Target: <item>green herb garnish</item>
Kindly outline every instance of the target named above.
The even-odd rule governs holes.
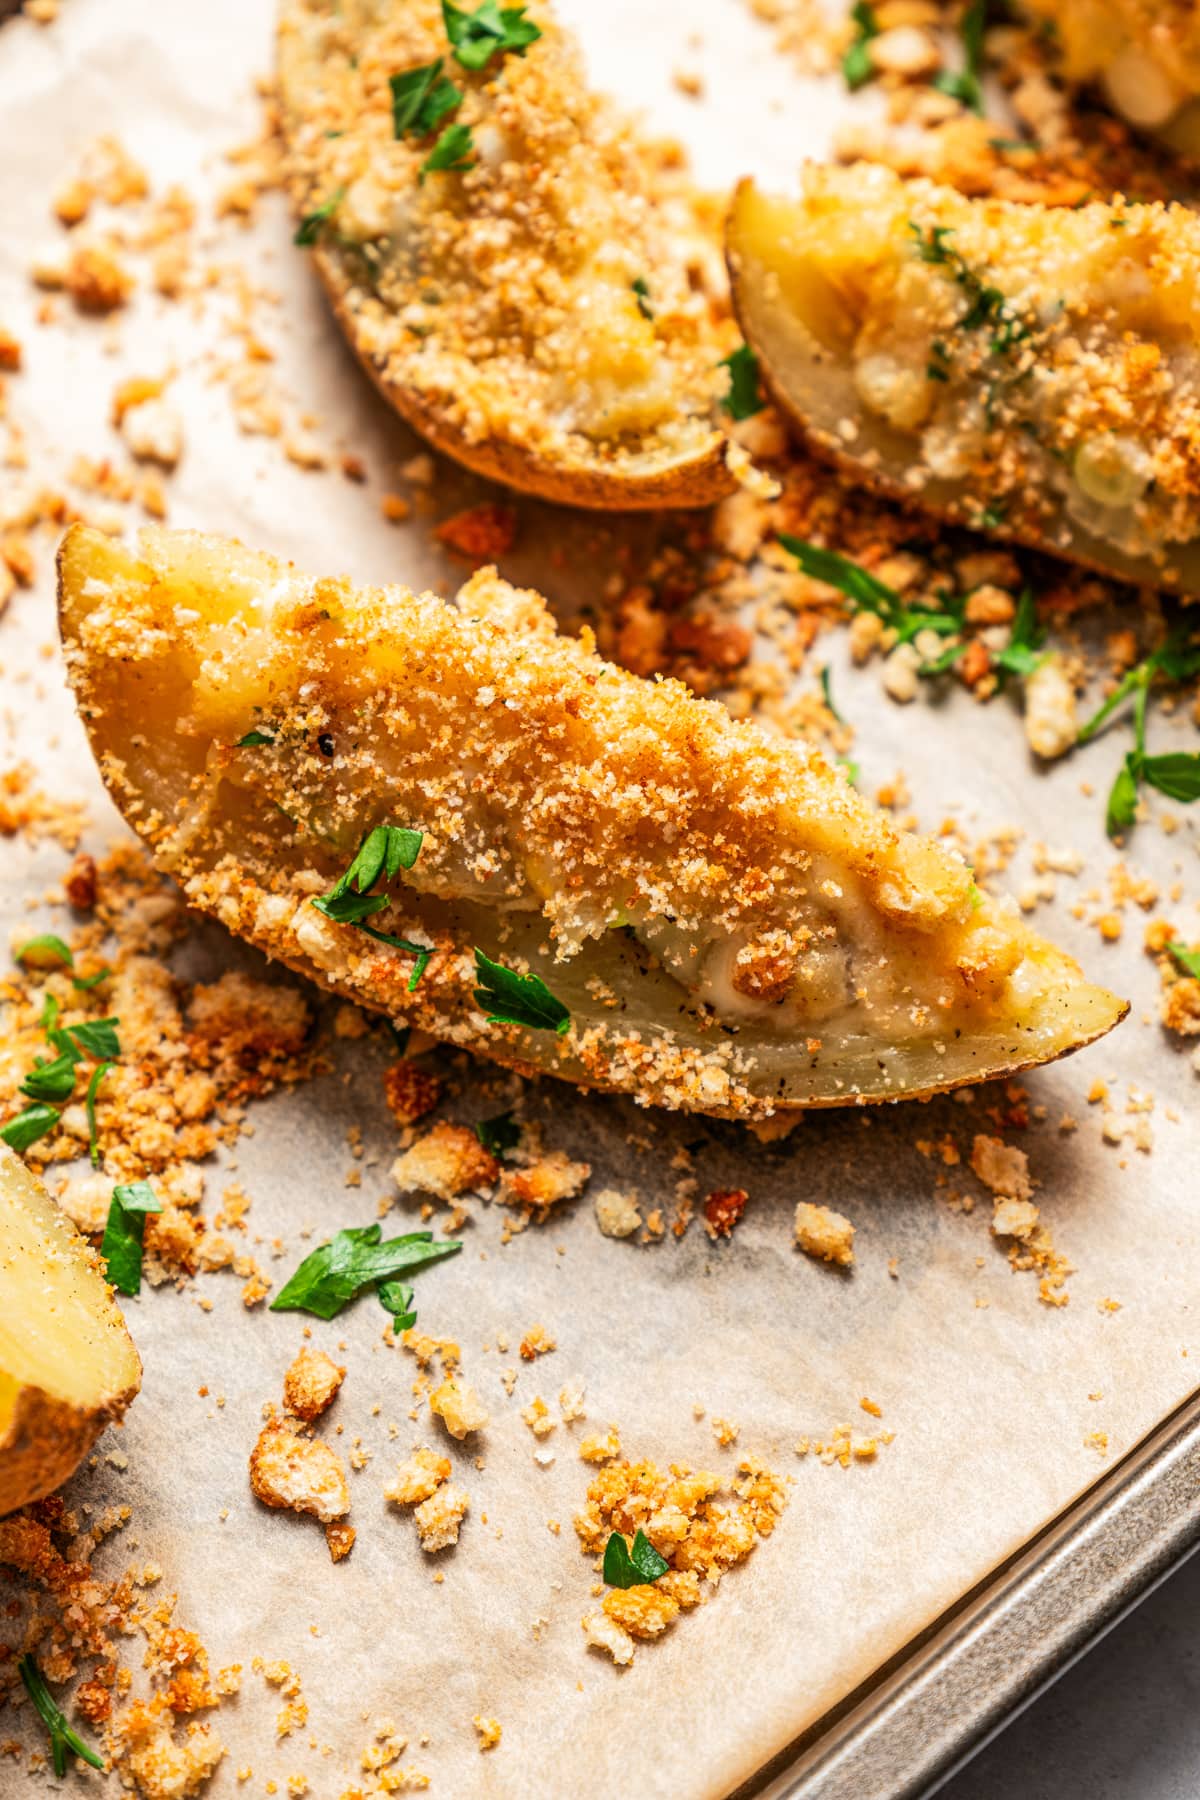
[[[980,116],[984,113],[983,95],[981,81],[983,62],[983,38],[987,20],[988,0],[972,0],[963,17],[962,36],[964,51],[964,68],[960,71],[940,70],[931,83],[939,91],[955,99]]]
[[[38,1021],[49,1038],[56,1026],[60,1011],[59,1003],[55,995],[48,991],[44,994],[42,1010]]]
[[[88,977],[72,976],[72,985],[76,990],[90,991],[112,976],[112,970],[105,965]]]
[[[384,1308],[392,1315],[394,1335],[399,1336],[401,1332],[410,1329],[416,1322],[417,1315],[412,1305],[415,1292],[411,1286],[397,1280],[384,1280],[377,1287],[377,1296]]]
[[[649,286],[643,277],[639,276],[630,283],[632,290],[636,298],[639,312],[644,319],[652,321],[654,317],[654,313],[649,303]]]
[[[991,329],[991,351],[1004,356],[1030,336],[1030,325],[1021,319],[1002,290],[987,282],[948,240],[954,236],[954,227],[932,225],[923,230],[916,221],[909,219],[909,227],[920,259],[928,265],[945,268],[968,300],[967,310],[957,322],[957,329],[968,331],[986,327]]]
[[[47,1035],[56,1048],[62,1052],[75,1048],[83,1051],[97,1060],[111,1060],[119,1057],[121,1053],[116,1028],[119,1024],[119,1018],[111,1017],[48,1030]]]
[[[1185,973],[1200,981],[1200,949],[1191,949],[1180,941],[1172,941],[1167,946],[1168,953]]]
[[[842,73],[847,86],[853,93],[871,79],[875,72],[868,46],[871,40],[879,35],[879,27],[872,6],[865,0],[857,0],[849,13],[855,28],[855,35],[842,58]]]
[[[668,1571],[670,1565],[651,1544],[643,1530],[638,1528],[633,1539],[632,1546],[628,1546],[623,1534],[613,1531],[606,1545],[603,1562],[603,1578],[609,1585],[622,1589],[653,1583]]]
[[[239,748],[268,746],[274,744],[275,740],[273,736],[260,730],[255,729],[248,732],[238,740],[235,747]]]
[[[474,992],[475,1002],[487,1012],[487,1023],[511,1023],[535,1029],[551,1030],[562,1036],[569,1028],[570,1016],[568,1008],[554,996],[537,974],[522,975],[487,957],[485,953],[476,947],[474,954],[479,985]]]
[[[39,1667],[31,1654],[26,1654],[17,1662],[18,1673],[33,1705],[46,1727],[50,1739],[52,1764],[55,1776],[61,1778],[65,1775],[67,1753],[80,1757],[92,1767],[103,1772],[106,1766],[104,1758],[92,1747],[84,1743],[68,1723],[65,1716],[52,1697]]]
[[[473,137],[471,129],[468,125],[457,124],[445,127],[419,171],[419,182],[423,183],[427,174],[433,172],[464,172],[475,166]]]
[[[1094,715],[1080,728],[1076,742],[1082,745],[1094,739],[1125,701],[1131,698],[1135,748],[1126,754],[1109,796],[1106,811],[1106,828],[1112,837],[1135,823],[1138,789],[1142,781],[1173,799],[1187,804],[1200,798],[1200,752],[1178,752],[1152,756],[1146,753],[1146,718],[1151,685],[1161,675],[1178,682],[1200,673],[1200,642],[1179,624],[1172,629],[1161,647],[1129,670]]]
[[[303,217],[294,235],[293,244],[303,247],[310,247],[318,241],[324,227],[335,213],[345,196],[346,190],[344,186],[339,186],[324,202]]]
[[[89,1155],[93,1168],[100,1168],[101,1156],[98,1140],[95,1110],[99,1087],[115,1065],[110,1062],[101,1062],[95,1067],[88,1084],[85,1099],[85,1107],[89,1136]]]
[[[897,634],[897,642],[910,642],[920,631],[929,630],[943,636],[953,635],[962,628],[958,612],[940,612],[908,607],[899,594],[860,566],[839,555],[787,534],[779,534],[779,541],[797,560],[804,573],[838,589],[850,600],[855,610],[872,612]]]
[[[515,1121],[513,1113],[509,1111],[490,1119],[478,1121],[474,1127],[476,1135],[483,1147],[494,1156],[500,1157],[518,1145],[521,1135],[521,1126]]]
[[[475,72],[482,70],[494,55],[511,53],[523,56],[528,46],[541,37],[541,29],[525,16],[525,5],[502,9],[496,0],[486,0],[471,14],[445,0],[441,0],[445,29],[456,59],[462,67]]]
[[[434,62],[389,78],[392,101],[394,138],[400,139],[407,134],[423,137],[431,133],[445,116],[456,109],[464,96],[453,81],[443,75],[444,58],[439,57]]]
[[[326,895],[313,898],[312,905],[334,923],[352,924],[376,940],[414,955],[416,961],[407,986],[410,993],[417,986],[432,956],[431,949],[371,926],[366,920],[391,905],[388,896],[368,892],[381,877],[391,881],[402,869],[412,869],[420,852],[424,833],[410,828],[385,825],[375,827],[362,842],[351,864]]]
[[[735,421],[741,421],[760,412],[765,404],[761,396],[758,359],[748,344],[744,343],[722,360],[721,366],[728,369],[730,380],[728,393],[724,401],[724,408]]]
[[[21,1083],[20,1092],[32,1100],[65,1103],[74,1092],[79,1055],[72,1049],[67,1049],[52,1060],[39,1057],[35,1059],[35,1066]]]
[[[345,1228],[307,1256],[272,1303],[271,1311],[301,1310],[326,1320],[331,1319],[362,1291],[374,1283],[385,1283],[458,1253],[463,1245],[459,1242],[433,1244],[431,1231],[418,1232],[381,1242],[381,1226],[377,1222],[363,1228]]]
[[[34,967],[42,968],[51,966],[56,963],[64,965],[69,968],[73,967],[73,953],[61,937],[53,934],[42,934],[31,939],[13,952],[14,961],[23,966],[29,964]]]
[[[1002,673],[1028,677],[1045,659],[1042,649],[1047,633],[1039,624],[1032,591],[1027,588],[1022,591],[1017,608],[1008,645],[993,655],[992,666]]]
[[[34,1143],[51,1132],[58,1124],[60,1115],[58,1109],[46,1103],[35,1103],[18,1114],[0,1130],[0,1139],[18,1154],[22,1154]]]
[[[114,1186],[101,1247],[101,1256],[105,1263],[108,1279],[120,1293],[130,1296],[139,1294],[142,1276],[145,1215],[162,1212],[162,1203],[147,1180]]]

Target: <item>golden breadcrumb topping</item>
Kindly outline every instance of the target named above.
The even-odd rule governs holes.
[[[794,1222],[795,1239],[798,1247],[807,1254],[847,1268],[854,1262],[853,1242],[856,1228],[845,1216],[825,1206],[801,1200],[796,1206]]]

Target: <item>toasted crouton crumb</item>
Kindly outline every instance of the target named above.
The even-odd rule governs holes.
[[[724,1418],[714,1416],[711,1422],[711,1427],[715,1441],[721,1447],[728,1447],[735,1442],[739,1434],[739,1427],[736,1423]]]
[[[452,1437],[461,1440],[469,1434],[486,1427],[489,1416],[475,1390],[467,1382],[449,1375],[431,1395],[429,1401],[430,1410],[442,1419],[446,1429]]]
[[[1028,1200],[1020,1200],[997,1196],[994,1202],[992,1230],[996,1236],[1010,1236],[1022,1240],[1028,1239],[1037,1227],[1040,1217],[1038,1207]]]
[[[345,1367],[338,1365],[324,1352],[306,1347],[301,1348],[284,1377],[283,1395],[285,1408],[297,1418],[310,1422],[327,1409],[338,1392],[346,1373]]]
[[[63,284],[80,310],[89,313],[104,313],[117,309],[124,304],[133,285],[132,277],[109,247],[98,244],[80,244],[73,248],[66,267]]]
[[[1011,1199],[1030,1200],[1033,1191],[1028,1171],[1028,1160],[1025,1152],[1014,1146],[1007,1145],[999,1138],[980,1134],[975,1136],[970,1161],[972,1169],[980,1181],[994,1193]]]
[[[620,1455],[620,1438],[616,1425],[610,1425],[606,1433],[586,1435],[579,1443],[579,1455],[585,1462],[602,1463]]]
[[[469,1497],[461,1486],[447,1483],[438,1487],[433,1495],[416,1507],[414,1516],[422,1549],[431,1554],[457,1543],[460,1525],[469,1507]]]
[[[190,1723],[181,1741],[173,1735],[174,1720],[166,1694],[158,1694],[147,1701],[135,1700],[114,1721],[114,1736],[120,1748],[119,1768],[143,1800],[185,1800],[199,1791],[211,1777],[226,1751],[208,1724]]]
[[[625,1590],[615,1589],[606,1594],[602,1602],[602,1611],[632,1638],[648,1638],[661,1634],[679,1614],[680,1606],[670,1593],[663,1591],[661,1584],[639,1584]]]
[[[439,1121],[410,1149],[397,1158],[392,1167],[392,1176],[401,1190],[427,1192],[444,1201],[451,1201],[469,1190],[490,1188],[500,1176],[499,1165],[470,1128]]]
[[[574,1162],[561,1150],[546,1153],[527,1167],[503,1170],[500,1180],[500,1198],[506,1205],[545,1213],[551,1206],[572,1198],[580,1193],[590,1176],[590,1164]]]
[[[604,1235],[615,1238],[625,1238],[636,1232],[642,1224],[642,1216],[637,1203],[637,1194],[633,1191],[622,1191],[611,1188],[605,1188],[596,1194],[594,1201],[595,1216],[600,1230]]]
[[[133,455],[140,460],[155,462],[171,470],[179,462],[183,448],[183,425],[178,412],[163,399],[150,399],[126,409],[121,422],[122,434]]]
[[[705,1229],[710,1238],[729,1237],[741,1218],[749,1200],[749,1194],[743,1189],[716,1190],[709,1194],[704,1204]]]
[[[635,1652],[635,1645],[631,1636],[602,1610],[586,1615],[581,1624],[589,1646],[607,1651],[616,1665],[625,1666],[632,1662]]]
[[[538,1323],[531,1326],[525,1334],[519,1346],[519,1354],[523,1360],[532,1361],[539,1356],[548,1354],[556,1350],[556,1342],[547,1332],[544,1326]]]
[[[543,1437],[554,1431],[558,1422],[552,1417],[545,1401],[540,1396],[536,1396],[521,1412],[522,1420],[536,1437]]]
[[[480,1740],[478,1747],[481,1752],[486,1752],[496,1747],[501,1740],[502,1730],[500,1722],[493,1716],[485,1716],[477,1714],[472,1721]]]
[[[321,1440],[300,1435],[292,1422],[277,1418],[267,1422],[259,1436],[250,1459],[250,1488],[264,1505],[316,1516],[324,1524],[343,1517],[350,1509],[350,1496],[344,1467],[335,1452]]]
[[[452,1465],[449,1459],[425,1447],[419,1447],[405,1462],[398,1466],[396,1477],[384,1490],[385,1498],[399,1506],[416,1505],[428,1499],[451,1474]]]
[[[441,1083],[436,1077],[421,1069],[413,1061],[403,1060],[386,1069],[383,1076],[385,1100],[393,1116],[402,1127],[414,1124],[436,1107],[441,1096]]]
[[[841,1266],[850,1266],[854,1260],[853,1242],[856,1228],[841,1214],[823,1206],[802,1201],[797,1204],[794,1225],[796,1244],[807,1254]]]
[[[333,1521],[325,1525],[325,1536],[331,1559],[335,1563],[345,1558],[352,1548],[356,1537],[356,1531],[354,1527],[342,1521]]]

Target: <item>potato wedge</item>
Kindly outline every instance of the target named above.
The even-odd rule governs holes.
[[[559,637],[542,601],[481,570],[450,605],[433,596],[311,579],[269,557],[203,535],[145,531],[136,557],[96,531],[73,526],[60,547],[60,623],[73,688],[101,769],[118,804],[195,907],[337,993],[525,1071],[539,1070],[675,1107],[738,1117],[926,1093],[1050,1060],[1108,1031],[1128,1009],[975,885],[964,863],[935,842],[897,832],[820,756],[765,734],[674,682],[648,682],[600,660],[589,644]],[[487,1021],[475,949],[524,978],[520,989],[546,1028]],[[372,838],[368,835],[385,826],[422,837]]]
[[[1060,208],[971,200],[922,180],[904,181],[885,168],[860,164],[849,169],[807,167],[798,201],[770,197],[746,181],[736,194],[727,239],[735,308],[774,399],[804,437],[870,485],[937,513],[1139,583],[1200,590],[1200,474],[1194,449],[1200,424],[1200,219],[1181,206],[1115,204]]]
[[[1053,27],[1055,71],[1074,87],[1098,86],[1113,109],[1132,126],[1194,157],[1200,150],[1200,13],[1192,0],[1025,0],[1024,11]]]
[[[622,509],[704,506],[732,488],[715,413],[727,381],[712,303],[698,288],[712,246],[698,236],[683,205],[669,210],[651,189],[649,150],[586,84],[576,49],[542,3],[535,6],[537,39],[519,52],[497,49],[481,70],[456,61],[438,0],[281,0],[277,66],[290,186],[298,219],[311,219],[314,263],[353,349],[390,403],[434,445],[470,468],[518,489],[582,507]],[[437,63],[440,88],[462,98],[397,135],[389,81]],[[424,169],[442,130],[469,129],[468,169]]]
[[[120,1418],[141,1387],[141,1362],[123,1319],[91,1251],[20,1159],[0,1144],[0,1516],[49,1493],[71,1475],[107,1423]]]

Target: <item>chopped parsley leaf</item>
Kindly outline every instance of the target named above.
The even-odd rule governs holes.
[[[116,1029],[120,1019],[111,1017],[48,1030],[47,1035],[58,1050],[63,1051],[73,1048],[84,1052],[97,1060],[117,1059],[121,1053]]]
[[[1027,587],[1020,595],[1008,645],[992,656],[992,664],[1002,675],[1009,674],[1026,677],[1033,673],[1045,658],[1042,649],[1047,633],[1039,624],[1032,591]]]
[[[394,1336],[415,1326],[417,1315],[413,1306],[414,1290],[410,1285],[398,1280],[386,1280],[378,1283],[377,1296],[384,1308],[392,1315]]]
[[[28,964],[36,968],[46,968],[58,964],[73,967],[73,953],[61,938],[53,934],[43,934],[31,939],[13,952],[14,961],[23,966]]]
[[[1200,981],[1200,949],[1190,949],[1180,941],[1172,941],[1167,946],[1168,953],[1185,973]]]
[[[1125,758],[1110,791],[1106,806],[1106,830],[1109,837],[1115,837],[1132,825],[1135,819],[1138,797],[1138,764],[1134,753],[1128,753]]]
[[[131,1296],[140,1293],[142,1271],[145,1215],[162,1211],[162,1203],[147,1180],[114,1185],[101,1246],[101,1256],[105,1263],[108,1280],[122,1294]]]
[[[248,732],[238,740],[235,747],[240,748],[274,745],[275,740],[273,736],[260,730],[255,729]]]
[[[31,1653],[18,1660],[17,1669],[30,1700],[46,1728],[49,1736],[53,1769],[56,1777],[61,1778],[66,1774],[68,1753],[80,1757],[93,1768],[104,1772],[105,1761],[95,1748],[86,1744],[69,1725],[65,1716],[52,1697],[39,1667]]]
[[[649,286],[643,277],[637,276],[630,285],[636,298],[639,312],[643,318],[649,321],[653,320],[655,314],[649,303]]]
[[[963,292],[968,302],[967,310],[957,322],[957,329],[967,331],[988,327],[992,330],[991,351],[998,355],[1006,355],[1030,335],[1030,326],[1018,316],[1008,298],[1000,289],[985,281],[949,241],[954,235],[954,227],[933,225],[924,229],[911,218],[908,223],[920,260],[929,265],[945,268]]]
[[[462,1251],[461,1241],[433,1244],[431,1231],[413,1233],[382,1242],[379,1222],[360,1228],[345,1228],[306,1257],[272,1303],[271,1311],[301,1310],[326,1320],[335,1316],[363,1290],[375,1283],[386,1283]]]
[[[475,166],[474,145],[471,128],[465,124],[448,125],[440,134],[419,172],[419,182],[423,183],[427,174],[440,171],[450,173],[467,171]]]
[[[0,1140],[21,1155],[34,1143],[51,1132],[58,1124],[60,1115],[58,1109],[46,1103],[35,1103],[18,1114],[0,1130]]]
[[[963,17],[962,32],[965,62],[962,71],[939,71],[931,83],[937,90],[955,99],[981,117],[985,113],[981,81],[983,62],[983,38],[987,20],[988,0],[971,0]]]
[[[433,954],[430,948],[373,927],[366,920],[390,906],[387,895],[368,892],[380,878],[393,879],[401,869],[412,869],[420,852],[424,833],[407,827],[381,825],[366,834],[352,862],[326,895],[313,898],[312,905],[334,923],[352,924],[376,940],[413,955],[417,959],[407,987],[411,993],[419,983]]]
[[[79,1055],[73,1050],[65,1050],[54,1059],[35,1058],[35,1066],[20,1084],[20,1092],[32,1100],[63,1103],[70,1099],[74,1091]]]
[[[400,139],[407,134],[423,137],[431,133],[445,116],[456,109],[462,101],[463,93],[449,78],[443,75],[444,58],[439,57],[434,62],[390,77],[394,137]]]
[[[474,1127],[476,1135],[482,1146],[494,1156],[500,1157],[518,1145],[521,1135],[521,1126],[515,1121],[513,1112],[509,1111],[490,1119],[478,1121]]]
[[[1183,803],[1190,803],[1200,799],[1200,752],[1175,752],[1140,758],[1139,770],[1140,778],[1168,797]]]
[[[528,46],[542,37],[541,29],[525,16],[525,5],[502,9],[496,0],[485,0],[472,14],[452,4],[450,0],[441,0],[444,25],[456,59],[462,67],[474,72],[483,70],[494,55],[511,53],[523,56]]]
[[[85,1099],[85,1107],[89,1136],[89,1155],[93,1168],[99,1169],[102,1160],[98,1141],[95,1110],[98,1091],[102,1083],[114,1066],[111,1062],[103,1062],[96,1065],[88,1084]]]
[[[846,722],[835,703],[832,695],[831,670],[827,664],[820,669],[820,680],[825,706],[835,721],[842,724]]]
[[[316,243],[322,232],[324,227],[335,213],[345,196],[346,188],[340,185],[328,198],[313,210],[303,217],[294,235],[293,241],[296,246],[310,247]]]
[[[611,1586],[622,1589],[653,1583],[668,1571],[670,1565],[651,1544],[643,1530],[638,1528],[630,1547],[621,1533],[614,1531],[606,1544],[603,1562],[603,1578]]]
[[[562,1036],[570,1027],[569,1009],[554,996],[537,974],[522,975],[487,957],[478,947],[474,951],[477,977],[480,983],[474,992],[475,1002],[486,1011],[488,1023],[510,1023],[534,1029],[551,1030]]]
[[[1146,750],[1146,718],[1150,688],[1160,674],[1174,681],[1183,681],[1200,672],[1200,640],[1177,623],[1159,649],[1128,670],[1109,697],[1077,733],[1077,744],[1086,744],[1098,734],[1127,699],[1131,699],[1135,747],[1127,753],[1110,792],[1105,823],[1110,837],[1128,828],[1135,820],[1138,788],[1142,781],[1184,804],[1200,799],[1200,752],[1175,752],[1151,757]]]
[[[113,971],[105,965],[89,976],[72,976],[72,986],[78,990],[92,990],[103,982],[111,977]]]
[[[843,56],[841,66],[844,79],[849,90],[856,91],[870,80],[875,72],[869,49],[869,42],[878,35],[880,30],[873,8],[866,0],[857,0],[849,15],[855,27],[855,35]]]
[[[721,366],[729,370],[729,390],[723,404],[725,409],[736,422],[753,416],[762,410],[764,405],[760,387],[758,358],[748,344],[744,343],[722,360]]]
[[[42,1010],[38,1021],[49,1037],[55,1028],[60,1011],[59,1002],[53,994],[47,991],[44,996]]]
[[[846,558],[800,539],[781,533],[778,540],[796,559],[805,574],[836,588],[850,600],[855,610],[875,613],[887,626],[896,631],[898,643],[910,642],[920,631],[929,630],[943,636],[955,635],[962,626],[957,611],[938,612],[908,607],[899,594],[860,566]]]

